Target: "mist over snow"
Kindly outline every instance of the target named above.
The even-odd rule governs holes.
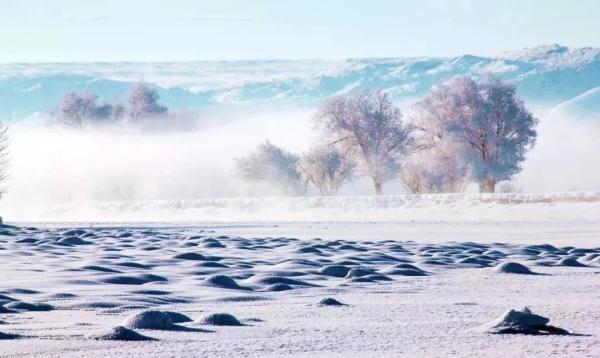
[[[389,202],[383,206],[374,202],[340,199],[327,204],[306,198],[259,201],[233,198],[280,195],[277,191],[264,185],[252,185],[240,180],[234,173],[234,158],[244,155],[265,138],[291,151],[304,152],[314,138],[311,121],[312,109],[278,109],[278,111],[238,113],[229,118],[219,114],[209,118],[207,125],[199,125],[192,130],[144,131],[124,126],[79,130],[44,124],[43,120],[32,122],[22,121],[11,126],[11,165],[5,194],[0,202],[0,209],[7,218],[26,220],[131,220],[135,218],[146,221],[162,220],[185,221],[218,219],[223,220],[270,220],[287,218],[291,220],[325,218],[336,220],[342,218],[347,210],[363,212],[353,220],[364,218],[393,220],[409,212],[415,217],[413,206],[421,207],[423,219],[434,213],[441,219],[447,203],[455,211],[462,207],[466,217],[480,217],[470,207],[479,200],[475,198],[453,203],[456,199],[438,199],[446,203],[440,207],[427,207],[425,201],[408,199]],[[600,122],[584,120],[556,110],[540,123],[538,142],[523,165],[523,170],[512,183],[516,191],[536,193],[575,190],[597,190],[600,179],[600,158],[594,154],[600,152]],[[342,187],[339,195],[372,195],[372,189],[368,180],[362,179]],[[404,194],[408,191],[396,180],[385,187],[387,194]],[[514,216],[514,211],[508,218],[522,217],[525,213]],[[230,198],[235,200],[214,201],[218,198]],[[563,213],[547,213],[558,217]],[[312,188],[308,195],[317,195]]]
[[[600,186],[600,123],[600,116],[598,112],[584,115],[579,111],[570,111],[568,107],[559,106],[540,122],[538,129],[538,139],[535,146],[528,155],[523,165],[523,171],[515,178],[519,188],[524,191],[540,192],[584,190],[597,190]]]
[[[0,325],[0,358],[16,357],[311,357],[600,357],[600,1],[479,1],[475,0],[375,1],[286,1],[0,0]]]
[[[311,119],[319,103],[329,96],[383,87],[406,114],[412,104],[438,82],[458,74],[480,78],[490,73],[517,83],[518,93],[540,121],[536,146],[528,153],[522,170],[511,183],[513,190],[520,192],[592,191],[600,189],[600,91],[600,52],[594,48],[573,49],[552,45],[487,58],[467,55],[454,58],[369,59],[338,61],[301,60],[295,61],[239,61],[145,64],[128,63],[68,64],[0,64],[0,115],[9,123],[11,165],[5,193],[0,201],[0,209],[6,217],[26,218],[28,208],[45,208],[56,211],[59,205],[81,207],[104,202],[129,203],[279,195],[276,189],[265,185],[251,185],[238,179],[234,172],[234,159],[246,154],[264,139],[297,154],[306,151],[316,137]],[[130,84],[141,79],[148,82],[159,94],[161,103],[174,110],[188,113],[185,125],[141,129],[122,124],[78,130],[48,124],[48,114],[61,96],[70,91],[93,91],[101,100],[123,102]],[[373,190],[368,180],[360,179],[342,187],[339,196],[370,195]],[[385,185],[385,194],[404,194],[408,191],[398,180]],[[71,207],[63,217],[78,210]],[[307,195],[317,195],[312,187]]]
[[[7,192],[2,201],[2,207],[8,208],[25,203],[52,203],[122,200],[181,199],[204,197],[224,197],[254,194],[252,188],[236,179],[233,173],[233,158],[241,156],[265,138],[294,151],[301,151],[308,146],[312,135],[309,121],[310,111],[294,110],[239,114],[242,118],[212,118],[207,125],[199,125],[195,128],[186,130],[143,130],[122,125],[79,130],[57,126],[47,126],[42,119],[34,123],[23,121],[12,125],[10,129],[11,141],[11,155],[10,178],[6,186]]]

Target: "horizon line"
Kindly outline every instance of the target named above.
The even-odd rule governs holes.
[[[150,64],[169,63],[207,63],[230,62],[277,62],[310,61],[336,62],[347,61],[374,60],[409,59],[452,59],[469,56],[485,58],[504,59],[501,55],[511,52],[553,46],[565,47],[569,49],[599,49],[600,45],[596,46],[569,46],[556,43],[551,43],[547,44],[542,44],[534,46],[523,47],[515,50],[504,50],[495,55],[490,55],[471,53],[465,53],[458,55],[447,55],[443,56],[427,55],[403,56],[384,56],[362,57],[319,58],[318,57],[292,58],[280,58],[228,59],[210,59],[204,60],[200,59],[182,60],[132,60],[128,59],[118,60],[95,60],[91,61],[85,60],[76,60],[58,61],[54,60],[12,61],[6,61],[0,58],[0,65],[12,64],[17,65],[21,64],[25,65],[32,64],[121,64],[146,63]]]

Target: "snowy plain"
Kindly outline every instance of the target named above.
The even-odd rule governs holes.
[[[531,222],[563,221],[594,222],[600,217],[600,192],[583,191],[579,192],[486,194],[444,194],[361,196],[258,197],[216,198],[173,200],[93,201],[47,204],[2,206],[3,211],[10,221],[49,222],[90,222],[90,218],[99,222],[172,222],[177,223],[220,222],[348,222]]]
[[[487,58],[467,55],[455,58],[387,59],[328,61],[230,62],[174,64],[8,64],[0,66],[0,87],[9,95],[0,97],[1,113],[19,120],[12,123],[12,182],[0,205],[0,211],[9,225],[0,229],[0,357],[276,357],[281,356],[320,357],[497,357],[600,356],[600,192],[557,190],[596,190],[599,176],[597,133],[599,48],[570,49],[555,45]],[[412,101],[440,80],[457,73],[476,77],[490,72],[519,83],[519,90],[542,121],[538,143],[527,159],[516,189],[540,193],[310,197],[294,198],[269,197],[191,198],[245,194],[230,177],[230,161],[266,137],[293,151],[304,151],[310,137],[310,107],[326,96],[383,86],[401,103]],[[140,73],[155,85],[166,106],[216,107],[202,114],[203,125],[191,132],[131,133],[125,130],[76,134],[40,125],[44,114],[67,88],[74,91],[94,90],[105,100],[121,96]],[[526,307],[573,335],[501,335],[486,333],[486,325],[508,310]],[[132,322],[126,318],[151,309],[185,314],[193,321],[176,323],[168,329],[130,328],[156,341],[118,341],[105,335],[111,328]],[[242,326],[213,326],[202,320],[211,313],[229,313],[238,318]],[[499,273],[497,267],[506,262],[522,263],[536,274]],[[347,305],[334,307],[318,303],[329,296]],[[352,187],[342,194],[370,193]],[[212,153],[209,158],[188,153]]]
[[[36,222],[3,227],[0,236],[0,295],[11,312],[0,314],[0,332],[21,335],[18,339],[0,340],[0,357],[113,357],[226,357],[248,356],[263,357],[293,356],[308,357],[399,357],[598,356],[600,352],[600,219],[600,200],[597,192],[545,194],[449,195],[288,199],[274,207],[274,199],[225,199],[197,202],[190,206],[160,203],[128,206],[111,203],[93,210],[104,219],[94,223]],[[508,310],[526,307],[551,319],[550,324],[569,330],[573,335],[503,335],[486,333],[486,325]],[[132,329],[156,341],[123,341],[99,339],[113,327],[126,324],[128,316],[149,310],[185,313],[192,321],[178,323],[167,329]],[[213,312],[234,314],[242,326],[218,326],[207,324],[202,319]],[[527,275],[501,272],[496,268],[503,262],[521,262],[536,274]],[[52,311],[33,311],[14,302],[51,304]],[[318,303],[328,296],[346,305],[332,306]],[[240,219],[236,223],[222,215],[225,211]],[[111,222],[111,214],[129,222]],[[342,211],[356,216],[341,219]],[[69,219],[65,207],[61,219]],[[164,210],[150,215],[159,205]]]

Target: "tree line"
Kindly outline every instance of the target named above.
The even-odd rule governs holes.
[[[157,91],[141,81],[133,84],[129,91],[128,96],[127,106],[121,103],[99,102],[97,95],[89,91],[79,93],[75,92],[71,92],[64,95],[60,100],[52,112],[53,117],[64,124],[78,128],[93,124],[112,123],[127,120],[134,122],[164,116],[169,113],[167,107],[158,104],[159,98]]]
[[[406,116],[395,106],[386,92],[382,90],[333,96],[322,103],[313,119],[319,134],[317,142],[308,152],[297,155],[266,141],[245,156],[235,159],[236,169],[241,178],[254,182],[263,182],[279,188],[286,194],[297,195],[305,193],[310,183],[323,195],[335,195],[342,186],[362,176],[371,179],[376,196],[382,194],[384,184],[393,180],[400,180],[407,189],[414,193],[462,192],[470,182],[477,183],[481,192],[494,192],[497,182],[509,180],[520,171],[527,151],[533,147],[537,136],[536,127],[538,122],[517,95],[515,86],[491,76],[478,80],[463,76],[457,76],[433,87],[425,97],[409,108]]]
[[[328,98],[320,105],[313,119],[319,138],[306,153],[294,154],[265,140],[245,156],[235,159],[236,171],[242,179],[252,182],[264,182],[288,195],[302,195],[310,184],[323,195],[335,195],[343,185],[362,177],[370,179],[376,195],[382,195],[384,184],[390,181],[399,181],[413,193],[463,192],[469,183],[477,183],[481,192],[494,192],[497,182],[510,180],[519,172],[526,153],[535,144],[537,120],[527,109],[516,93],[516,86],[492,76],[479,80],[463,76],[457,76],[434,86],[422,99],[410,107],[405,115],[392,101],[384,90],[367,91],[357,94],[338,95]],[[54,118],[69,126],[82,127],[92,124],[126,121],[136,122],[170,116],[168,108],[160,104],[157,91],[141,81],[130,87],[127,104],[103,102],[92,92],[68,93],[63,96],[52,112]]]

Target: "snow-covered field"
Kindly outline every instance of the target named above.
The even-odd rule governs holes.
[[[50,1],[4,1],[0,16],[0,157],[0,357],[324,357],[600,357],[600,48],[592,2],[520,6],[518,13],[501,1],[328,2],[216,1]],[[450,191],[458,194],[422,194]]]
[[[96,222],[173,222],[181,223],[216,222],[290,222],[309,221],[354,222],[404,222],[421,221],[462,222],[577,221],[596,221],[600,216],[600,192],[559,192],[555,193],[519,194],[446,194],[370,196],[340,196],[324,197],[320,196],[288,197],[230,198],[175,200],[115,201],[86,201],[63,204],[32,204],[12,202],[2,203],[0,207],[7,220],[15,222],[69,222],[89,222],[91,217]]]
[[[295,198],[267,210],[276,200],[247,199],[248,207],[241,206],[242,198],[219,201],[230,211],[235,203],[242,209],[234,213],[242,222],[190,222],[191,212],[181,209],[183,218],[165,223],[39,223],[0,228],[0,297],[6,312],[0,312],[0,333],[19,335],[14,339],[0,340],[0,356],[133,357],[192,357],[283,356],[340,357],[455,356],[462,357],[535,356],[600,356],[600,204],[596,193],[546,195],[444,196],[415,197],[303,199],[304,217]],[[489,334],[489,324],[508,310],[526,307],[550,320],[550,325],[569,330],[570,335]],[[155,341],[119,341],[127,334],[104,335],[120,324]],[[507,262],[522,263],[535,274],[508,273]],[[209,316],[217,312],[236,316],[239,326],[213,325],[231,317]],[[342,307],[318,303],[328,297],[342,302]],[[324,201],[321,211],[307,204]],[[284,222],[293,209],[300,215]],[[181,312],[190,320],[163,312]],[[334,215],[346,211],[350,221]],[[197,216],[201,219],[219,220],[218,216]],[[149,310],[161,311],[130,317]]]

